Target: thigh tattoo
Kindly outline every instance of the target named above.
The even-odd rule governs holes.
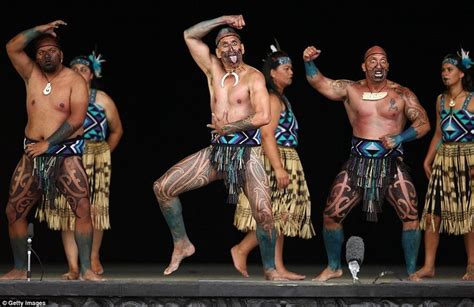
[[[212,169],[209,158],[210,152],[210,148],[206,148],[185,158],[172,167],[159,179],[154,184],[154,190],[157,191],[157,195],[163,204],[182,193],[188,191],[207,185],[210,181],[215,179],[215,175]]]
[[[330,195],[328,197],[325,210],[324,211],[324,215],[328,216],[338,223],[342,222],[343,220],[353,207],[360,201],[361,197],[361,193],[360,188],[357,187],[356,184],[351,181],[347,171],[341,171],[336,177],[330,191]]]
[[[404,222],[414,221],[418,219],[418,213],[417,209],[418,201],[416,192],[415,187],[412,181],[411,177],[406,170],[403,170],[399,167],[397,167],[397,173],[394,178],[392,183],[389,185],[387,193],[387,199],[395,209],[400,219]]]
[[[267,176],[264,168],[263,161],[260,154],[261,148],[252,148],[252,151],[249,160],[246,165],[246,179],[244,191],[252,208],[254,217],[258,224],[262,225],[265,231],[269,231],[273,226],[273,218],[271,204],[270,188]]]
[[[88,179],[80,157],[76,156],[70,156],[62,159],[58,174],[56,181],[56,184],[59,190],[66,198],[73,212],[77,215],[77,208],[80,200],[89,197]]]
[[[40,198],[42,192],[39,186],[39,180],[33,173],[33,160],[25,155],[22,158],[19,162],[16,167],[11,180],[9,195],[9,199],[7,205],[7,212],[9,223],[11,224],[29,212],[32,207]]]

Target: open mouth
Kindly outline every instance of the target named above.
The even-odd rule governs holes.
[[[377,78],[382,78],[384,75],[383,71],[375,71],[374,76]]]
[[[237,62],[238,58],[236,55],[231,55],[233,56],[229,56],[230,61],[235,64]]]

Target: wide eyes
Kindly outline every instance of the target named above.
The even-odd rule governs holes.
[[[221,47],[225,48],[229,48],[230,46],[235,47],[239,44],[238,43],[237,41],[231,41],[230,43],[228,42],[223,42],[221,46]]]
[[[54,55],[54,54],[58,52],[58,49],[56,48],[49,48],[51,49],[43,50],[39,50],[37,53],[38,56],[41,57],[45,55],[46,54]]]
[[[379,62],[381,66],[385,66],[387,65],[387,61],[384,59],[383,59],[378,62],[377,61],[376,59],[371,59],[369,62],[369,64],[372,66],[376,66]]]

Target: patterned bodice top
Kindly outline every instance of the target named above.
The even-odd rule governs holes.
[[[298,129],[299,129],[297,120],[292,110],[291,105],[286,97],[282,96],[284,100],[286,107],[284,111],[280,113],[280,117],[279,120],[278,125],[275,130],[275,138],[278,145],[288,147],[296,147],[298,144]]]
[[[443,142],[474,142],[474,114],[468,111],[467,108],[474,93],[470,92],[467,96],[461,109],[446,108],[445,105],[446,96],[444,93],[440,100],[440,115],[442,136]]]
[[[91,90],[86,118],[84,122],[84,138],[88,140],[98,141],[102,141],[106,139],[107,131],[108,128],[106,116],[104,108],[96,102],[96,96],[97,92],[96,89],[91,89]]]

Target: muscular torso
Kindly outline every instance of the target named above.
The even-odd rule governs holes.
[[[27,107],[28,121],[25,130],[25,135],[29,138],[35,140],[42,140],[46,139],[50,136],[64,123],[71,113],[71,106],[70,102],[71,98],[72,85],[75,79],[79,76],[67,68],[63,68],[59,75],[51,80],[52,92],[47,96],[43,94],[43,90],[48,82],[39,70],[35,68],[29,80],[26,85],[27,90],[26,109]],[[82,134],[82,128],[76,131],[69,138]]]
[[[252,75],[256,72],[254,68],[244,64],[244,70],[238,72],[239,78],[238,84],[234,86],[235,78],[231,74],[227,77],[224,83],[224,87],[221,87],[221,79],[226,73],[217,60],[213,65],[210,78],[207,79],[209,83],[211,112],[217,115],[220,119],[227,110],[227,122],[233,122],[244,119],[256,112],[251,104],[250,90],[249,85],[251,82]]]
[[[363,92],[369,92],[364,79],[348,86],[347,91],[347,98],[344,103],[347,113],[353,129],[354,136],[369,139],[378,139],[383,136],[388,135],[396,135],[403,131],[406,121],[406,117],[404,112],[405,106],[405,101],[403,97],[403,87],[398,84],[387,80],[387,86],[381,91],[385,91],[389,94],[385,98],[373,101],[362,99]]]

